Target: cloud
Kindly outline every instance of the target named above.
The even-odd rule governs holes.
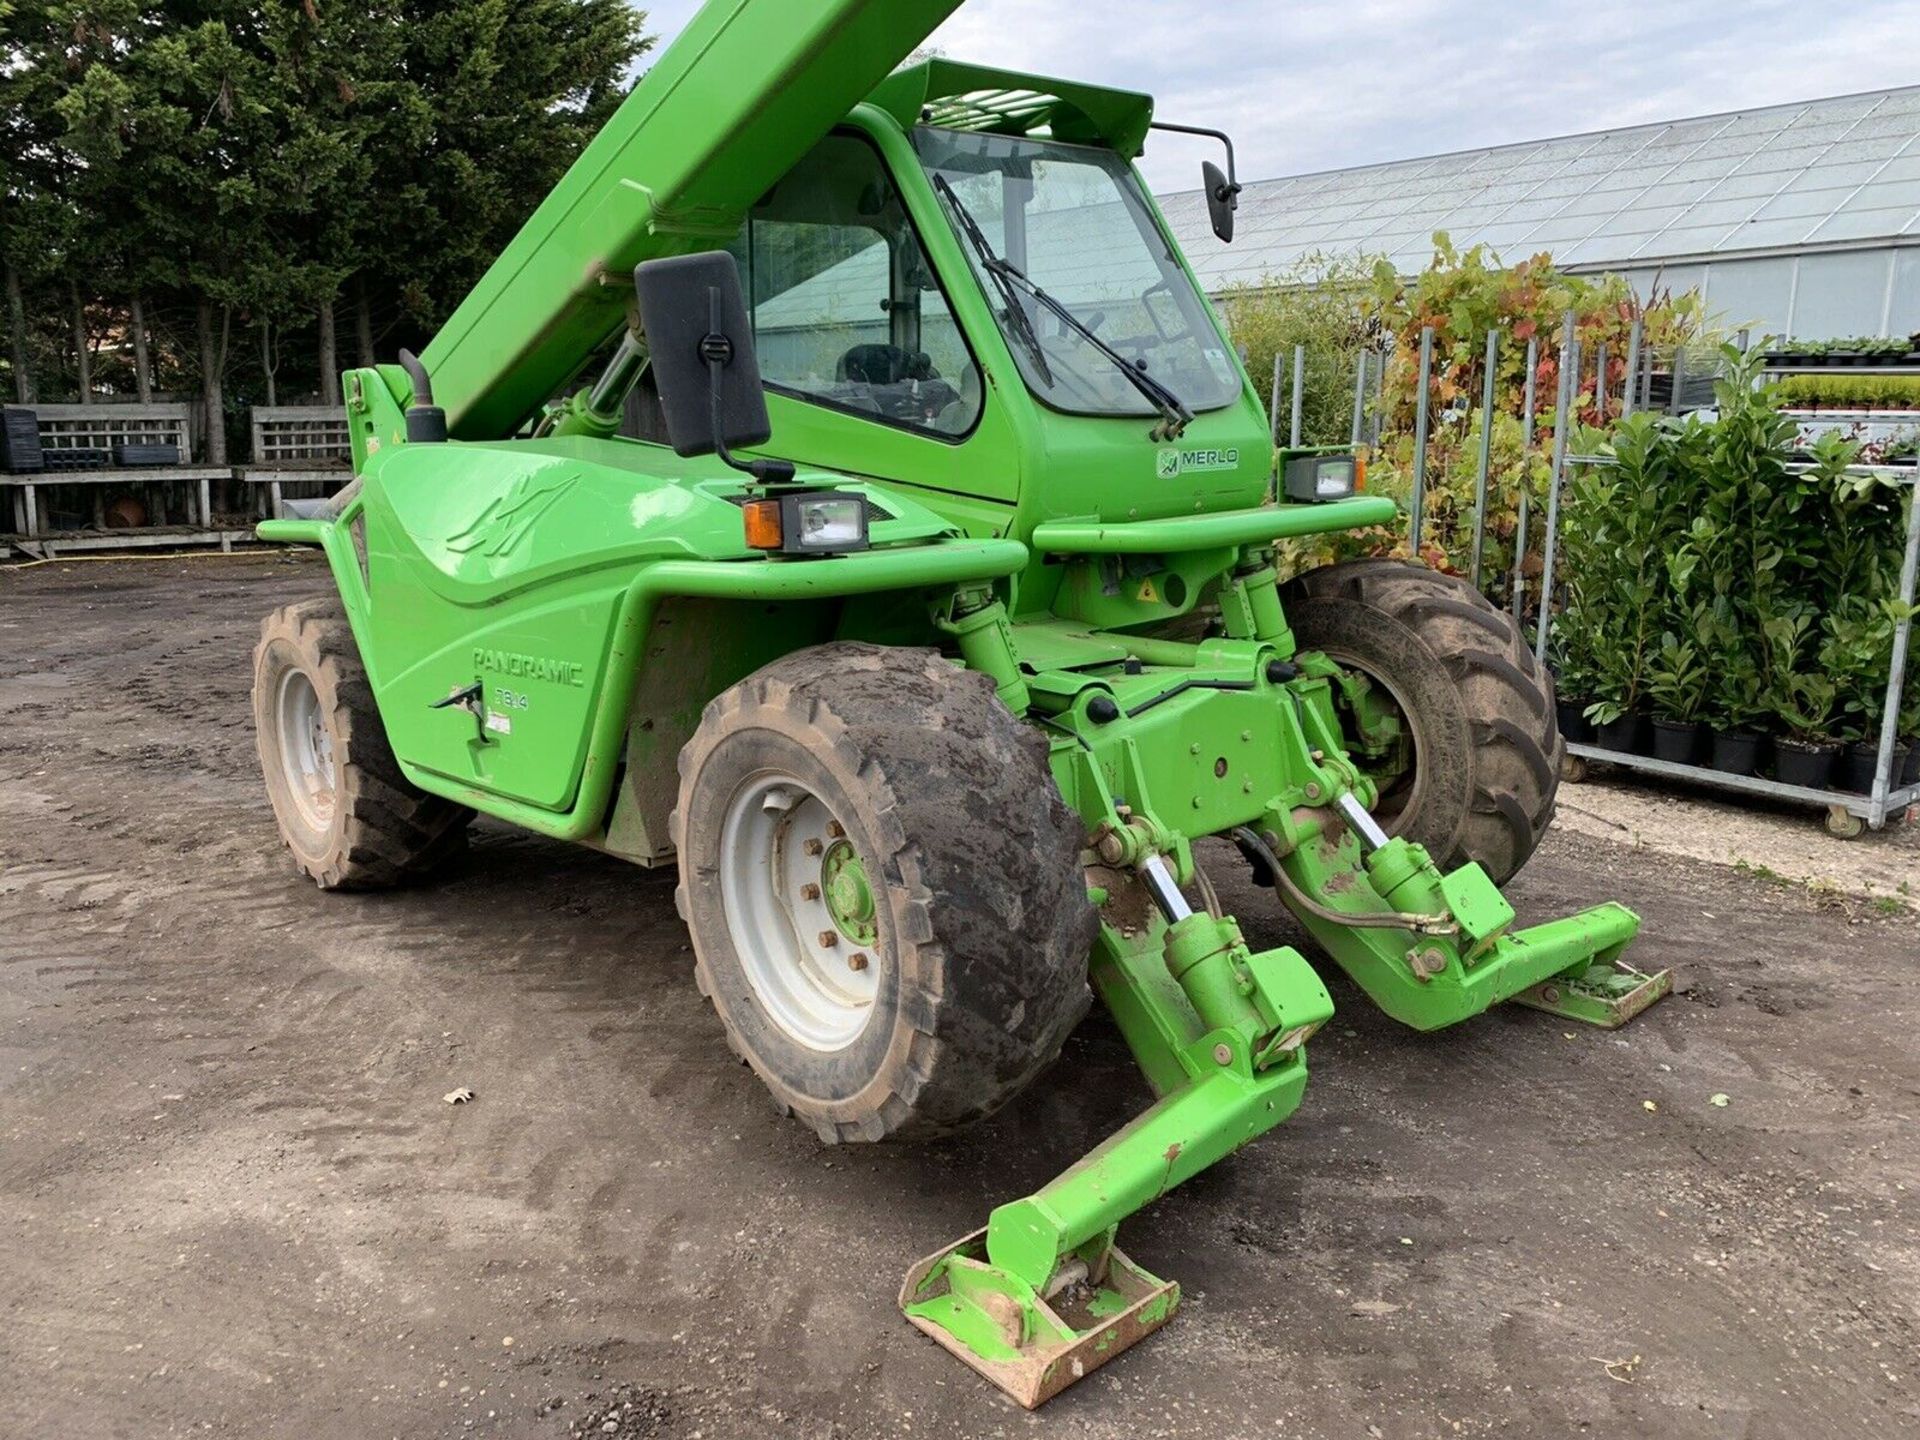
[[[1859,0],[1815,7],[1802,0],[1637,0],[1606,7],[1564,0],[1463,4],[1450,0],[1106,0],[1095,6],[1065,6],[1030,0],[970,0],[931,40],[950,57],[1153,93],[1161,118],[1225,129],[1235,136],[1242,179],[1257,179],[1908,84],[1920,14],[1915,0]],[[1163,191],[1192,188],[1211,142],[1157,136],[1142,164],[1152,185]],[[652,5],[652,29],[668,37],[699,7],[690,0]]]

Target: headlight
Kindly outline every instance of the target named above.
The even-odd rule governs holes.
[[[750,547],[792,554],[832,554],[863,550],[869,547],[868,512],[865,500],[859,495],[832,491],[749,499],[742,505],[746,542]]]
[[[1344,499],[1357,493],[1364,487],[1364,461],[1351,453],[1327,455],[1297,455],[1286,460],[1283,475],[1283,489],[1287,500],[1308,503]]]

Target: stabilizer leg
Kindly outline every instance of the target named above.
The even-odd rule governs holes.
[[[1442,876],[1421,846],[1396,837],[1367,850],[1357,829],[1328,819],[1276,859],[1265,842],[1251,842],[1258,864],[1273,871],[1279,895],[1335,961],[1392,1017],[1418,1030],[1450,1027],[1508,999],[1598,1026],[1616,1028],[1672,990],[1671,972],[1642,973],[1619,958],[1638,932],[1639,916],[1612,902],[1520,930],[1511,929],[1515,911],[1476,863]],[[1246,849],[1250,832],[1236,833]]]
[[[900,1301],[908,1319],[1030,1409],[1127,1348],[1172,1317],[1180,1289],[1133,1264],[1113,1244],[1119,1221],[1290,1116],[1300,1103],[1307,1077],[1304,1042],[1333,1012],[1326,991],[1303,958],[1289,948],[1250,954],[1231,918],[1188,913],[1163,868],[1148,889],[1174,914],[1172,923],[1148,910],[1137,924],[1104,925],[1092,977],[1161,1099],[1034,1195],[997,1207],[987,1226],[911,1268]]]
[[[1673,991],[1672,971],[1641,972],[1617,960],[1609,970],[1595,965],[1574,978],[1558,978],[1541,982],[1512,997],[1515,1003],[1604,1028],[1617,1028]]]

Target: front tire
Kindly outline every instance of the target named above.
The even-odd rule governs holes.
[[[1411,751],[1390,773],[1377,775],[1383,793],[1375,814],[1390,835],[1403,835],[1425,846],[1443,871],[1476,860],[1496,883],[1504,883],[1527,862],[1551,821],[1564,751],[1555,718],[1551,678],[1537,662],[1511,618],[1458,577],[1395,561],[1370,558],[1311,570],[1289,582],[1282,597],[1299,649],[1318,652],[1370,678],[1397,708]]]
[[[766,1083],[780,1109],[805,1121],[828,1143],[941,1134],[993,1113],[1052,1061],[1090,1003],[1086,968],[1097,925],[1078,858],[1084,834],[1052,783],[1044,740],[1005,709],[988,679],[925,651],[838,642],[797,652],[765,667],[713,700],[680,757],[680,793],[671,824],[681,871],[676,900],[693,936],[697,982],[718,1013],[730,1045]]]
[[[385,888],[430,873],[463,849],[471,810],[417,789],[404,777],[391,750],[352,632],[336,600],[324,597],[280,608],[266,618],[254,656],[253,706],[259,759],[280,832],[297,866],[324,890]]]

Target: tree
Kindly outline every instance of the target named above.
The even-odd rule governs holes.
[[[224,387],[235,311],[273,290],[282,269],[271,241],[272,161],[285,137],[285,108],[261,49],[255,10],[234,0],[206,0],[145,11],[131,0],[100,6],[103,26],[113,27],[109,54],[92,60],[55,106],[68,125],[67,140],[101,179],[91,191],[97,211],[104,208],[139,237],[139,270],[191,297],[201,390],[205,459],[217,465],[227,459]]]
[[[57,276],[56,262],[73,228],[73,217],[59,184],[65,158],[60,139],[64,126],[54,109],[65,68],[60,26],[53,6],[40,0],[9,0],[0,16],[8,21],[4,41],[0,41],[0,268],[4,268],[8,337],[7,356],[16,398],[26,404],[37,398],[39,360],[30,301]]]
[[[229,377],[247,394],[263,380],[276,396],[286,375],[333,386],[335,317],[342,307],[361,351],[423,341],[465,293],[619,100],[649,41],[625,0],[300,0],[270,5],[228,0],[0,0],[0,263],[4,263],[7,341],[1,359],[21,397],[47,391],[41,379],[90,365],[95,338],[108,340],[92,378],[149,394],[156,369],[199,386],[210,460],[224,460]],[[165,338],[176,319],[187,320],[192,340],[176,349]],[[131,376],[119,340],[131,336]]]
[[[423,336],[446,318],[625,95],[634,66],[653,44],[642,32],[646,14],[619,0],[399,0],[403,48],[399,66],[410,91],[384,96],[395,122],[381,127],[375,165],[383,191],[395,197],[359,227],[354,246],[369,303],[390,310],[411,333]]]

